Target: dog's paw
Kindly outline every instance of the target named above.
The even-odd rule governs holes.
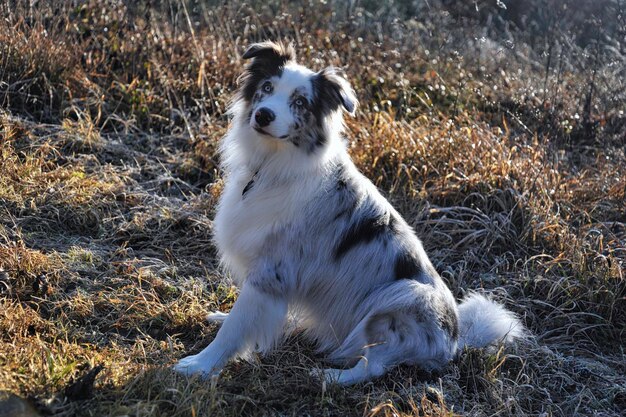
[[[206,318],[207,321],[214,323],[223,323],[226,319],[228,317],[228,313],[218,312],[220,311],[215,311],[210,313],[209,313]]]
[[[172,368],[174,371],[187,376],[199,375],[203,378],[209,378],[218,375],[220,371],[219,369],[217,370],[212,367],[205,361],[202,361],[198,356],[200,355],[192,355],[186,357],[182,359],[176,364]]]

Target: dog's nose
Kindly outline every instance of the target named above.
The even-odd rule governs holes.
[[[266,108],[261,108],[256,111],[255,116],[255,120],[259,126],[260,127],[264,127],[268,125],[274,120],[275,120],[275,115],[270,109]]]

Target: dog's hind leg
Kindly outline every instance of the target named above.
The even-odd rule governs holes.
[[[418,365],[424,369],[430,370],[439,368],[446,364],[456,352],[458,327],[454,305],[447,304],[455,301],[444,298],[430,285],[407,282],[397,282],[379,294],[374,296],[371,306],[366,306],[371,312],[360,322],[346,339],[340,348],[331,355],[330,359],[334,361],[347,360],[356,356],[353,352],[361,352],[360,359],[354,367],[347,369],[327,369],[321,372],[326,381],[342,384],[354,384],[381,376],[391,367],[404,363]],[[374,301],[382,299],[390,303],[382,305]]]
[[[402,312],[389,312],[371,316],[366,319],[360,329],[354,329],[361,335],[355,335],[354,340],[362,340],[366,342],[358,348],[363,353],[355,366],[347,369],[326,369],[321,372],[327,382],[349,385],[366,381],[383,375],[389,368],[406,360],[413,352],[413,343],[410,339],[415,333],[415,323]]]

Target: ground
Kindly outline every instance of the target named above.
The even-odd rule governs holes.
[[[546,0],[461,2],[445,1],[349,2],[304,1],[292,3],[136,2],[92,0],[87,2],[3,3],[0,41],[0,390],[28,401],[41,415],[82,416],[228,416],[251,415],[370,416],[537,415],[550,416],[623,415],[626,405],[626,283],[624,278],[626,261],[626,16],[622,0],[563,2]],[[533,336],[517,346],[465,351],[440,374],[428,374],[416,367],[401,366],[377,381],[346,388],[321,384],[309,371],[325,364],[312,346],[295,336],[266,358],[230,364],[218,380],[204,381],[177,376],[168,369],[176,360],[209,344],[218,329],[203,318],[211,310],[228,311],[238,294],[218,267],[210,223],[222,185],[216,146],[228,127],[226,109],[243,64],[240,55],[248,43],[266,39],[293,40],[301,62],[317,70],[332,64],[344,68],[362,105],[346,123],[351,156],[416,230],[435,265],[458,300],[470,291],[486,292],[519,315]]]

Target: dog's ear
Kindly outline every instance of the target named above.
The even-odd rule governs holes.
[[[320,102],[333,106],[330,110],[336,110],[341,105],[349,114],[354,115],[358,105],[358,101],[352,88],[341,70],[333,67],[329,67],[316,74],[314,81],[314,87],[316,95],[320,98]]]
[[[295,61],[296,57],[295,49],[291,43],[286,45],[280,42],[265,41],[267,42],[256,43],[249,46],[242,56],[243,59],[248,59],[255,58],[255,61],[263,61],[275,63],[281,66],[290,61]]]

